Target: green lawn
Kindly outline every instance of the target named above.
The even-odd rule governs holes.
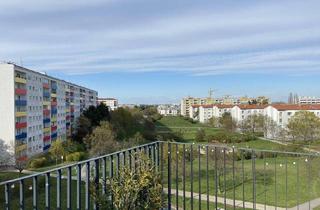
[[[275,150],[277,151],[282,150],[286,148],[286,146],[280,144],[265,140],[259,139],[257,140],[255,140],[247,142],[243,142],[235,144],[231,144],[228,146],[235,146],[239,148],[249,148],[254,149],[271,150]]]
[[[182,117],[178,116],[167,116],[163,117],[159,120],[156,122],[156,126],[175,127],[206,127],[202,124],[197,122],[191,123],[191,122],[187,120]]]
[[[320,179],[319,175],[320,167],[320,157],[305,161],[306,157],[284,156],[279,154],[276,158],[272,158],[269,153],[263,158],[260,153],[253,166],[253,161],[249,159],[248,160],[242,159],[234,162],[234,169],[235,175],[233,180],[233,163],[232,158],[226,158],[226,174],[220,176],[220,182],[218,190],[218,196],[223,197],[225,191],[227,198],[233,199],[233,192],[235,192],[235,199],[240,200],[245,200],[248,202],[253,202],[253,175],[255,175],[255,194],[257,203],[281,207],[293,207],[297,205],[297,202],[302,203],[320,197]],[[209,184],[207,186],[206,173],[206,162],[205,155],[200,155],[200,174],[198,170],[199,166],[199,159],[195,153],[193,164],[193,181],[191,181],[191,163],[186,160],[186,190],[191,192],[191,183],[193,183],[193,191],[199,193],[199,183],[201,183],[201,192],[206,194],[208,186],[210,195],[215,195],[216,186],[215,183],[215,177],[214,158],[211,153],[209,160],[209,171],[208,169]],[[181,158],[178,161],[178,167],[175,165],[175,150],[173,149],[172,154],[173,160],[171,173],[172,183],[172,188],[176,188],[177,183],[180,190],[182,190],[183,182],[182,174],[183,170]],[[177,168],[178,170],[178,180],[175,179]],[[219,160],[221,168],[223,160]],[[167,176],[163,179],[167,182]],[[167,173],[167,169],[165,166],[165,173]],[[181,149],[178,156],[181,155]]]
[[[208,135],[213,134],[220,130],[220,129],[210,127],[204,124],[203,124],[196,122],[192,123],[182,117],[175,117],[169,116],[167,117],[163,117],[158,121],[156,123],[156,128],[158,133],[181,133],[183,138],[186,142],[194,142],[194,140],[199,129],[204,129],[207,136]]]
[[[191,198],[186,198],[185,200],[186,210],[196,209],[200,209],[199,206],[199,200],[197,199],[193,199],[193,208],[191,208]],[[207,203],[206,198],[202,198],[201,205],[201,209],[207,209],[208,205],[209,207],[209,209],[215,209],[216,205],[214,202],[209,202],[209,206]],[[225,208],[224,204],[218,203],[216,207],[228,210],[226,209],[234,209],[233,206],[228,206],[230,205],[225,206],[228,208]],[[179,208],[183,209],[183,197],[179,196],[181,197],[178,197],[178,208],[181,209]],[[171,196],[172,206],[176,208],[176,196]],[[236,210],[240,210],[241,209],[243,210],[243,208],[237,207]],[[251,210],[249,209],[244,209],[247,210]]]

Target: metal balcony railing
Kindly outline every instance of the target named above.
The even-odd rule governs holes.
[[[6,209],[99,209],[90,195],[90,182],[100,183],[101,188],[97,189],[103,193],[107,191],[106,179],[117,175],[121,167],[125,165],[132,167],[136,164],[132,154],[143,151],[150,158],[162,180],[164,209],[301,209],[312,209],[320,205],[320,154],[272,151],[268,150],[254,150],[247,148],[239,148],[208,144],[192,144],[157,141],[152,143],[139,146],[51,170],[0,183],[0,189],[4,190],[4,196],[0,197],[0,204]]]

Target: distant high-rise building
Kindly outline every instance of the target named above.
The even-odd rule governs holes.
[[[72,128],[75,127],[77,118],[80,116],[81,112],[90,106],[96,106],[97,102],[97,92],[81,86],[74,84],[37,72],[12,64],[0,64],[0,87],[2,91],[0,91],[0,112],[1,116],[0,125],[0,139],[11,145],[15,145],[15,152],[18,158],[25,159],[36,154],[48,151],[53,141],[60,140],[64,140],[72,134]]]
[[[290,93],[288,99],[288,104],[299,104],[299,97],[297,93]]]
[[[183,98],[181,101],[181,112],[180,112],[182,116],[188,116],[189,118],[191,106],[194,105],[204,105],[213,104],[213,99],[209,97],[207,98],[202,98],[186,97],[188,98]]]

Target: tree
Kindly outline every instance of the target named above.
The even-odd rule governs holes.
[[[281,130],[279,129],[281,129],[273,119],[267,116],[264,116],[264,121],[263,125],[264,137],[269,138],[275,138],[275,137],[280,135]]]
[[[92,125],[90,119],[82,115],[78,118],[77,122],[77,126],[75,134],[74,134],[72,139],[80,143],[83,143],[83,139],[89,134],[92,132]]]
[[[228,112],[224,113],[223,113],[222,117],[219,118],[219,123],[221,126],[223,128],[228,131],[232,132],[236,130],[237,126],[237,124],[232,118],[231,114]]]
[[[90,156],[94,157],[99,156],[113,152],[118,150],[119,146],[118,142],[116,141],[115,134],[110,123],[106,122],[107,121],[102,121],[101,123],[100,121],[100,126],[96,127],[90,135],[86,137],[84,141],[89,151]]]
[[[219,118],[215,117],[213,117],[209,119],[208,124],[212,127],[216,128],[219,127]]]
[[[13,165],[13,151],[10,150],[10,145],[6,144],[4,141],[0,139],[0,167],[7,167],[11,165]]]
[[[95,127],[99,125],[101,121],[108,121],[110,120],[110,116],[109,109],[105,104],[101,103],[96,108],[95,106],[91,106],[83,112],[83,116],[89,119],[91,123],[92,126]]]
[[[259,114],[253,114],[251,115],[250,115],[245,119],[242,122],[242,130],[245,132],[252,132],[250,133],[254,134],[259,131],[263,131],[264,125],[265,120],[263,115]]]
[[[206,138],[206,134],[204,129],[199,129],[196,134],[195,139],[196,142],[200,142],[205,140]]]
[[[289,134],[291,135],[293,140],[313,141],[314,140],[318,138],[319,138],[320,130],[320,120],[314,113],[307,111],[298,111],[300,112],[296,112],[294,116],[290,119],[288,124],[287,126]]]
[[[58,163],[58,159],[59,159],[63,156],[65,156],[65,149],[62,141],[58,140],[54,141],[51,145],[50,150],[49,148],[49,152],[56,160],[56,164]]]
[[[28,161],[27,157],[19,157],[16,153],[15,157],[14,168],[18,170],[19,172],[19,177],[22,174],[23,170],[27,168],[28,162]]]

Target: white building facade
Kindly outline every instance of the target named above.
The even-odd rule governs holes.
[[[71,135],[77,119],[80,115],[82,111],[90,106],[96,106],[97,102],[97,92],[59,79],[55,78],[12,64],[0,64],[0,86],[2,90],[0,93],[0,112],[1,116],[0,127],[0,139],[11,145],[15,145],[15,152],[20,159],[26,159],[36,154],[48,151],[52,142],[56,140],[64,140]]]
[[[230,113],[231,115],[231,111],[234,106],[232,105],[217,104],[213,105],[205,105],[199,106],[199,114],[198,116],[199,122],[204,123],[206,123],[213,117],[217,118],[222,117],[223,114],[226,113]]]
[[[102,103],[109,107],[109,109],[113,111],[117,109],[119,107],[118,103],[118,99],[112,98],[98,98],[98,102],[99,104]]]
[[[224,113],[229,112],[234,120],[239,123],[244,120],[249,116],[254,114],[266,116],[273,120],[277,125],[283,128],[286,128],[288,124],[290,119],[296,112],[301,111],[306,111],[313,112],[316,116],[320,118],[320,105],[315,104],[313,105],[310,104],[306,105],[284,104],[275,104],[273,105],[233,105],[235,106],[229,105],[207,105],[193,106],[198,110],[198,116],[196,116],[192,119],[198,119],[202,123],[206,123],[213,117],[221,117]]]
[[[266,107],[267,106],[257,105],[236,105],[238,106],[234,106],[231,110],[231,115],[234,120],[238,123],[242,121],[243,120],[245,120],[248,116],[253,115],[264,115],[264,110]]]
[[[160,115],[165,116],[178,116],[179,114],[179,105],[158,105],[157,110]]]

